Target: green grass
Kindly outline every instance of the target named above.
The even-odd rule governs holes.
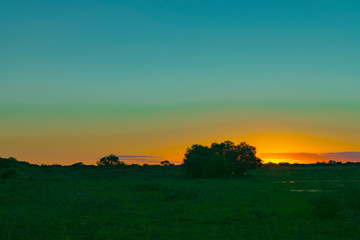
[[[360,220],[360,170],[356,167],[304,167],[276,169],[258,169],[250,171],[247,177],[240,179],[188,179],[183,177],[179,168],[123,169],[110,169],[28,168],[17,169],[17,174],[6,179],[0,179],[0,239],[8,240],[41,239],[83,240],[102,239],[217,239],[360,239],[360,230],[358,226]]]

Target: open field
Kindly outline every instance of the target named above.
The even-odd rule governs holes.
[[[22,239],[60,239],[64,240],[91,239],[220,239],[360,239],[360,169],[356,167],[295,167],[276,169],[258,169],[249,171],[247,176],[241,179],[186,179],[181,173],[180,168],[143,168],[139,169],[69,168],[58,167],[48,168],[23,167],[17,170],[17,174],[7,179],[0,179],[0,239],[9,240]]]

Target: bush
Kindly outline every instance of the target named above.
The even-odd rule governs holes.
[[[236,145],[230,141],[226,141],[219,144],[214,142],[211,146],[211,150],[215,153],[223,155],[230,159],[234,167],[234,171],[235,175],[239,176],[243,176],[245,172],[249,169],[253,169],[257,167],[261,166],[261,159],[256,156],[256,147],[249,145],[245,142],[241,142],[240,144]]]
[[[198,145],[194,145],[190,148],[188,148],[182,165],[184,172],[193,177],[228,177],[232,175],[243,176],[246,170],[260,166],[261,160],[256,155],[256,148],[243,142],[237,145],[229,141],[224,142],[219,144],[213,143],[210,148],[206,146]]]
[[[120,161],[119,162],[119,157],[113,154],[111,154],[102,158],[97,162],[97,166],[114,167],[124,167],[127,165],[124,162]]]
[[[209,148],[199,145],[195,145],[190,149],[189,149],[185,159],[184,158],[184,163],[182,166],[184,172],[192,177],[200,178],[211,177],[229,177],[233,171],[233,166],[230,160],[226,157],[218,154],[214,154]]]
[[[204,176],[225,178],[231,176],[231,175],[233,171],[233,166],[230,160],[224,156],[216,154],[213,154],[208,158],[206,163],[203,168]]]
[[[79,167],[83,167],[87,165],[85,165],[81,162],[76,163],[69,166],[71,167],[75,167],[78,168]]]
[[[9,157],[11,158],[0,158],[0,169],[4,169],[9,168],[15,165],[17,160],[15,158]]]
[[[169,167],[174,166],[174,164],[172,164],[167,160],[163,161],[159,164],[162,166]]]
[[[12,168],[8,168],[6,169],[1,172],[0,173],[0,178],[5,179],[6,179],[16,174],[16,170]]]

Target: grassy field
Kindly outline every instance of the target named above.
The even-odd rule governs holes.
[[[40,168],[25,167],[17,170],[17,174],[9,178],[0,180],[0,239],[12,240],[41,239],[83,240],[102,239],[235,239],[360,239],[360,169],[356,167],[299,167],[276,169],[258,169],[249,171],[247,176],[241,179],[186,179],[178,167],[168,168],[130,169]]]

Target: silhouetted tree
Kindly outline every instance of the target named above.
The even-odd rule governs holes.
[[[182,166],[185,173],[186,173],[193,177],[226,177],[230,176],[232,171],[233,171],[233,167],[231,161],[226,157],[222,155],[215,153],[209,148],[205,146],[199,145],[193,145],[192,147],[187,149],[185,156],[184,162]]]
[[[1,158],[0,156],[0,169],[3,168],[8,168],[16,165],[19,162],[14,158],[13,157],[7,158]]]
[[[217,143],[213,143],[210,148],[206,146],[198,145],[194,145],[190,148],[188,148],[184,158],[183,169],[185,172],[194,177],[229,177],[231,174],[241,176],[249,169],[258,167],[261,163],[261,159],[256,156],[256,148],[243,142],[237,145],[230,141],[226,141],[219,144]]]
[[[262,165],[263,168],[270,169],[277,168],[278,166],[278,164],[276,163],[269,162],[267,163]]]
[[[108,166],[106,167],[113,166],[125,166],[125,163],[121,161],[119,161],[119,157],[113,154],[108,155],[100,159],[97,163],[98,166]]]
[[[71,167],[84,167],[85,165],[81,162],[76,163],[69,166]]]
[[[187,148],[187,150],[185,154],[185,156],[182,167],[183,167],[184,172],[185,172],[194,177],[201,177],[205,174],[203,174],[204,166],[206,164],[206,160],[213,154],[211,150],[208,147],[200,145],[194,145],[189,148]]]
[[[173,166],[173,164],[172,164],[167,160],[163,161],[159,164],[162,166]]]
[[[251,169],[260,166],[261,162],[260,158],[256,157],[256,147],[249,145],[245,142],[241,142],[239,145],[235,145],[232,141],[226,141],[219,144],[214,142],[211,146],[211,149],[216,153],[226,156],[233,163],[234,167],[234,175],[241,175],[245,173],[247,169]]]
[[[211,146],[211,150],[218,154],[225,155],[229,157],[232,157],[229,155],[233,155],[231,154],[236,148],[236,147],[234,143],[230,141],[224,141],[224,142],[219,144],[217,143],[213,143]]]

